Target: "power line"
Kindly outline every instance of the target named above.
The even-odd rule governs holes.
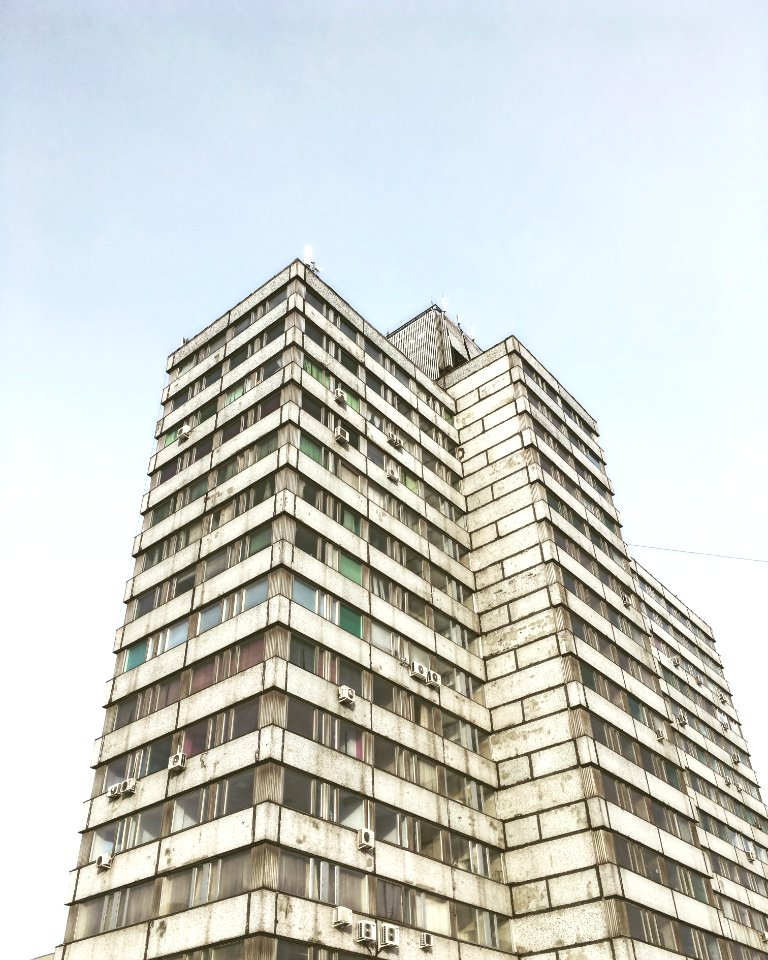
[[[656,546],[636,544],[628,544],[627,545],[632,547],[670,552],[674,552],[693,555],[719,558],[747,562],[768,563],[768,559],[740,557],[736,556],[705,552],[688,550],[676,548],[671,548]]]

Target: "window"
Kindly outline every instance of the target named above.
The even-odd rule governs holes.
[[[330,377],[328,371],[326,370],[309,356],[305,354],[303,360],[303,370],[327,388],[330,388]]]
[[[325,465],[325,449],[321,444],[302,432],[300,438],[299,450],[320,464]]]
[[[292,599],[307,609],[317,613],[319,591],[314,587],[294,576]]]

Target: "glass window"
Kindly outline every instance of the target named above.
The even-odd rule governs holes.
[[[266,577],[260,580],[250,584],[245,589],[245,596],[243,609],[249,609],[254,606],[267,600],[268,588],[268,582]]]
[[[295,577],[293,585],[292,598],[297,603],[313,612],[317,610],[318,590],[309,584]]]
[[[247,770],[243,773],[238,773],[228,779],[221,785],[226,787],[226,799],[224,805],[224,814],[236,813],[240,810],[246,810],[253,805],[253,770]]]
[[[340,329],[349,339],[356,343],[358,342],[358,334],[355,328],[348,321],[341,317],[340,322]]]
[[[323,540],[317,533],[301,524],[297,526],[295,537],[295,546],[300,550],[318,559],[323,560]]]
[[[300,855],[281,848],[279,855],[279,861],[277,887],[282,892],[301,897],[307,897],[309,892],[309,858]]]
[[[208,745],[208,735],[209,719],[204,719],[192,725],[185,730],[183,740],[183,752],[189,757],[194,756],[206,750]]]
[[[339,556],[339,572],[344,576],[358,584],[362,584],[362,564],[358,559],[340,551]]]
[[[375,834],[377,839],[395,844],[400,846],[399,823],[399,816],[396,810],[377,802],[375,810]]]
[[[317,646],[309,641],[296,636],[292,636],[290,644],[290,662],[309,672],[316,673]]]
[[[312,740],[314,733],[314,708],[309,704],[305,702],[294,698],[289,698],[288,715],[286,729],[298,735]]]
[[[330,377],[327,371],[320,365],[313,360],[309,356],[305,355],[303,361],[303,368],[306,373],[311,376],[327,388],[330,386]]]
[[[225,547],[217,552],[208,556],[205,560],[204,580],[211,579],[227,569],[228,557],[228,548]]]
[[[319,347],[324,348],[324,337],[322,332],[318,326],[308,319],[305,319],[305,333],[307,337],[318,345]]]
[[[365,819],[364,800],[360,795],[354,794],[339,787],[338,792],[338,808],[337,819],[340,824],[349,827],[359,829],[365,826]],[[346,904],[345,899],[340,902]]]
[[[316,398],[306,391],[303,391],[301,404],[303,409],[308,415],[321,422],[323,422],[324,407]]]
[[[312,802],[312,779],[308,774],[289,768],[283,768],[283,803],[292,809],[309,814],[314,813]]]
[[[340,605],[340,617],[339,624],[341,628],[353,634],[358,637],[362,637],[362,614],[342,603]]]
[[[343,366],[357,377],[358,375],[358,364],[354,357],[341,347],[338,347],[338,358],[342,365]]]
[[[176,797],[174,801],[172,825],[171,829],[173,832],[202,823],[202,813],[205,788],[197,790]]]
[[[264,648],[265,644],[264,637],[259,635],[243,642],[239,648],[239,655],[237,668],[238,672],[245,670],[263,661],[264,657]]]
[[[189,629],[189,618],[186,618],[171,625],[168,629],[166,638],[165,649],[170,649],[184,642],[188,639]]]
[[[222,602],[219,600],[201,609],[199,617],[199,632],[202,633],[214,627],[222,622],[222,617],[223,607]]]
[[[345,528],[350,530],[359,536],[360,534],[360,516],[352,509],[342,505],[341,508],[341,523]]]
[[[257,730],[259,721],[259,697],[254,697],[249,700],[243,701],[233,708],[232,714],[232,729],[230,739],[235,739]]]
[[[302,433],[300,439],[299,450],[317,462],[323,464],[323,458],[324,449],[321,444]]]
[[[385,457],[383,451],[369,440],[367,446],[367,458],[373,463],[383,469],[385,465]]]
[[[147,658],[147,653],[148,641],[145,639],[128,647],[126,651],[125,664],[124,670],[127,671],[132,669],[145,662]]]
[[[411,923],[409,904],[409,899],[407,895],[407,889],[398,883],[377,879],[376,884],[376,911],[377,915],[397,924]]]
[[[337,887],[338,885],[337,903],[350,907],[353,911],[365,913],[368,909],[367,896],[367,884],[365,875],[361,873],[339,865],[337,869],[338,874]]]
[[[280,391],[276,391],[262,401],[259,407],[259,418],[262,419],[279,409],[281,405],[281,398]]]
[[[264,458],[277,449],[278,445],[278,441],[277,432],[274,432],[269,435],[258,442],[255,448],[255,460],[257,461]]]

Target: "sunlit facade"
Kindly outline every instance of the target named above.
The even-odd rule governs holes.
[[[112,680],[65,938],[56,959],[167,958],[174,960],[349,960],[378,953],[401,957],[638,960],[676,956],[746,960],[768,956],[768,820],[711,632],[702,620],[631,559],[623,539],[594,419],[514,337],[483,352],[434,306],[386,338],[298,260],[170,355],[147,492]]]

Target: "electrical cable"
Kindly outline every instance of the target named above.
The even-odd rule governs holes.
[[[696,551],[674,548],[627,543],[627,546],[638,548],[680,553],[701,556],[703,556],[747,562],[768,563],[768,559],[740,557],[729,555],[723,555],[715,553]]]

